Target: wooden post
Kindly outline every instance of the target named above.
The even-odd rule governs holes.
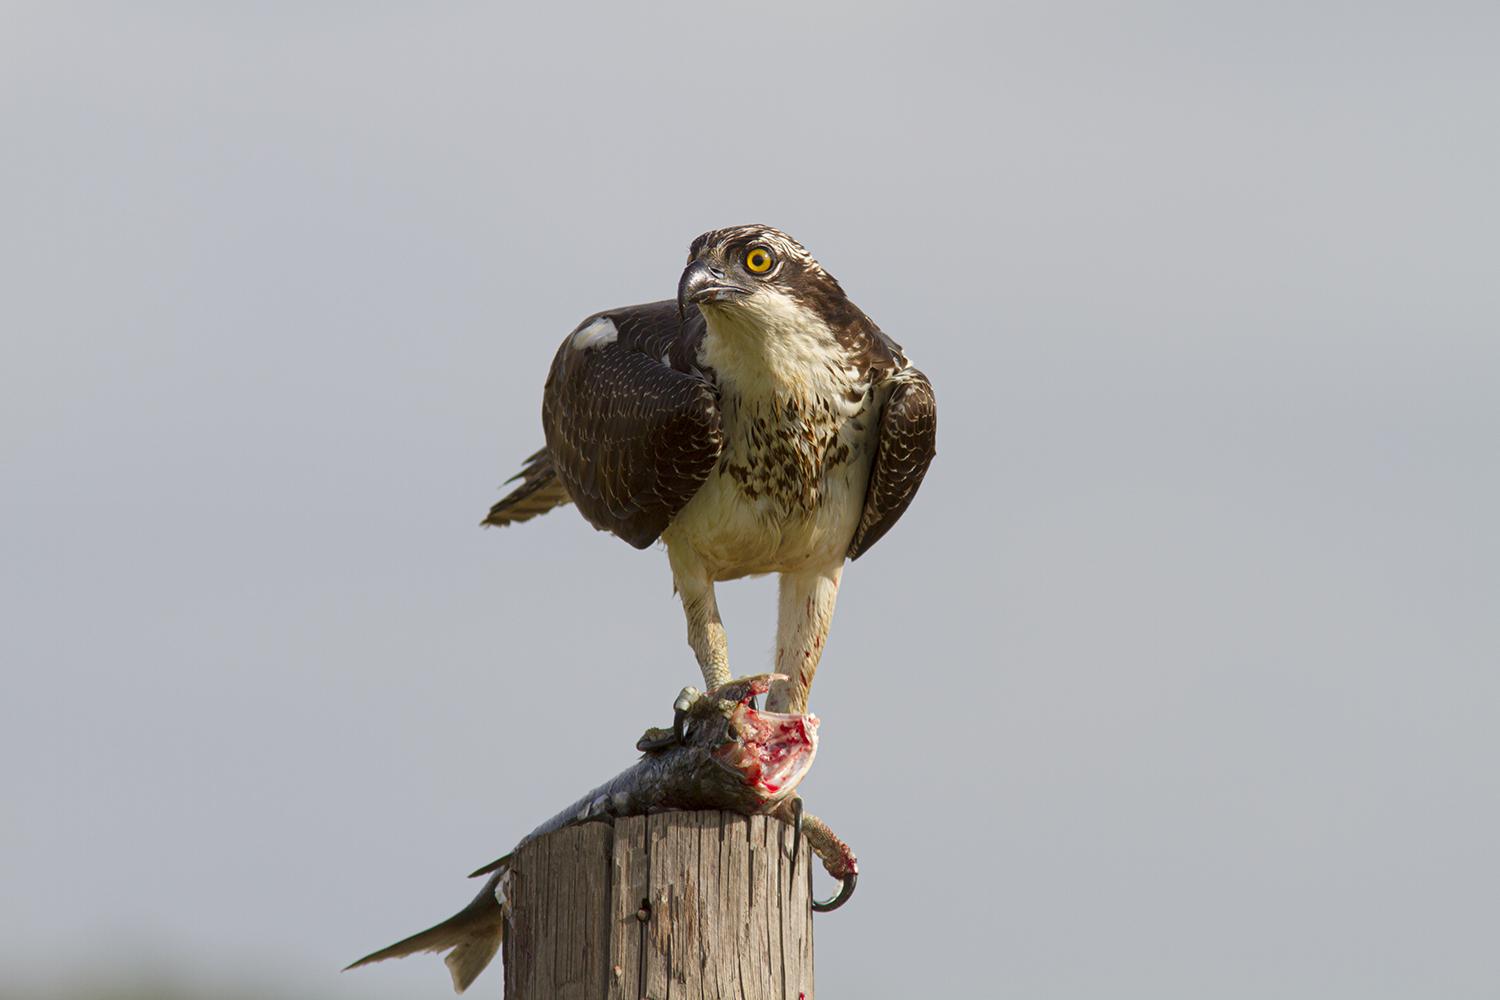
[[[734,998],[738,1000],[813,1000],[813,955],[808,860],[812,853],[804,839],[792,872],[790,826],[773,818],[706,811],[665,813],[569,827],[524,846],[515,857],[507,896],[511,909],[504,940],[505,1000],[662,1000],[682,998]]]

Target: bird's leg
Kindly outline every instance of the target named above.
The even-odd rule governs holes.
[[[810,687],[819,662],[830,627],[842,571],[841,564],[828,571],[812,571],[781,574],[780,581],[776,673],[787,674],[791,681],[774,683],[767,700],[768,711],[802,714],[806,712]]]
[[[728,652],[727,637],[719,614],[712,582],[705,579],[690,589],[679,585],[688,627],[688,642],[694,653],[704,678],[705,689],[711,690],[729,682],[731,677],[728,665]]]
[[[679,548],[669,547],[669,557],[672,561],[674,583],[683,603],[688,629],[688,640],[702,672],[706,690],[712,690],[730,682],[727,637],[720,618],[712,581],[707,572],[695,559],[688,560]],[[688,707],[702,694],[694,688],[688,687],[683,689],[674,703],[674,724],[671,730],[649,728],[636,745],[644,751],[662,748],[681,741]]]

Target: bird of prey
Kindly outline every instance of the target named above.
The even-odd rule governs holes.
[[[802,714],[825,643],[845,562],[867,552],[907,510],[935,454],[936,408],[932,386],[895,343],[847,297],[839,284],[795,239],[766,225],[748,225],[710,231],[693,240],[675,299],[606,310],[584,320],[559,346],[543,394],[544,447],[528,459],[513,491],[493,506],[484,524],[506,526],[572,502],[589,523],[642,549],[662,540],[687,618],[688,639],[709,690],[730,681],[727,641],[715,598],[715,583],[765,573],[780,573],[775,671],[791,678],[770,690],[767,709]]]

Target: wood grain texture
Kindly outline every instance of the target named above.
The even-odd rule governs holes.
[[[551,997],[632,1000],[813,1000],[813,949],[806,844],[792,869],[790,828],[775,819],[716,812],[671,812],[567,828],[522,849],[513,867],[510,917],[506,937],[506,997],[510,1000],[543,1000]]]
[[[522,847],[514,861],[506,894],[512,908],[505,935],[505,997],[554,998],[558,1000],[595,1000],[604,996],[607,982],[609,885],[613,836],[609,828],[601,824],[583,824],[558,831]]]

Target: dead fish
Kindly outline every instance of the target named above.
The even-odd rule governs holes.
[[[784,675],[766,674],[733,681],[679,706],[681,738],[646,753],[638,762],[537,827],[517,844],[517,848],[548,833],[577,823],[670,810],[723,810],[746,814],[776,813],[786,820],[801,813],[795,789],[808,772],[817,751],[817,717],[756,710],[754,700]],[[439,924],[353,962],[347,969],[420,952],[444,952],[455,990],[462,993],[493,959],[502,941],[506,911],[505,886],[513,851],[470,876],[490,875],[483,888],[463,910]],[[826,827],[807,816],[809,840],[818,851]],[[853,855],[838,841],[848,858],[842,863],[845,891],[852,890]]]

